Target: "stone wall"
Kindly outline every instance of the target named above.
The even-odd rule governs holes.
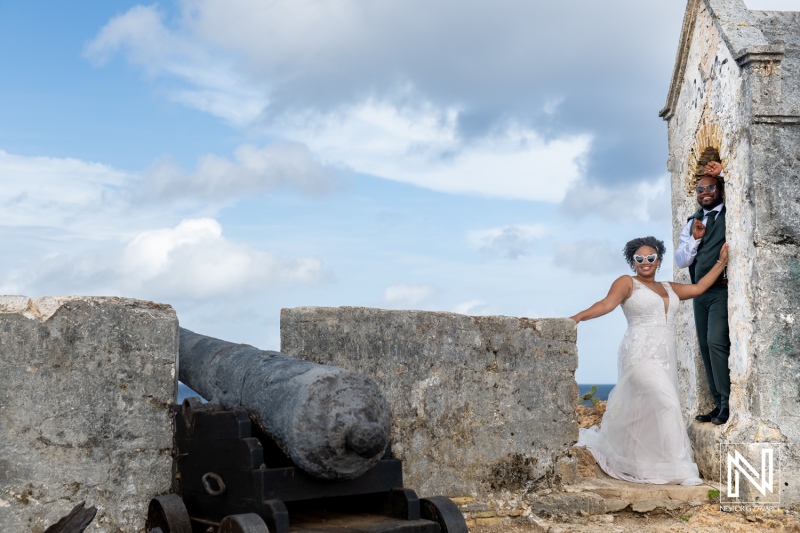
[[[700,151],[709,146],[718,148],[726,174],[727,238],[731,250],[729,268],[729,317],[731,341],[732,418],[725,427],[691,422],[690,433],[701,472],[707,479],[720,480],[720,444],[766,442],[780,444],[782,504],[800,505],[800,413],[800,331],[795,323],[800,302],[800,178],[800,12],[750,12],[741,0],[690,0],[667,108],[661,113],[669,122],[669,168],[672,178],[673,226],[674,243],[688,216],[698,208],[689,186]],[[682,397],[687,417],[710,406],[705,375],[697,347],[691,306],[683,306],[678,329]],[[686,271],[675,271],[675,280],[689,281]]]
[[[98,514],[90,528],[93,532],[143,532],[148,502],[153,496],[170,492],[172,475],[172,423],[168,405],[175,401],[177,386],[178,321],[172,307],[128,299],[75,297],[29,299],[21,296],[0,296],[0,485],[0,521],[3,531],[40,532],[70,511],[81,500],[98,507]]]
[[[405,485],[421,495],[447,495],[470,504],[465,507],[487,517],[522,494],[574,480],[577,470],[570,450],[578,435],[575,411],[578,390],[574,377],[577,361],[575,323],[568,319],[529,319],[498,316],[474,317],[450,313],[384,310],[355,307],[322,308],[304,307],[281,311],[281,351],[288,355],[363,372],[378,381],[393,410],[392,444],[395,455],[404,460]]]
[[[728,267],[729,285],[729,317],[732,345],[731,360],[747,355],[752,323],[747,284],[740,282],[752,278],[752,237],[753,217],[744,207],[751,178],[747,171],[750,156],[744,107],[745,97],[741,71],[705,5],[698,1],[699,6],[694,25],[679,100],[669,126],[670,154],[667,165],[672,175],[673,241],[677,247],[679,235],[688,219],[698,208],[693,187],[699,155],[709,146],[719,150],[725,172],[725,199],[727,210],[728,242],[732,251]],[[693,316],[693,307],[690,303],[681,307],[676,322],[676,332],[678,340],[679,380],[685,418],[690,421],[697,412],[707,412],[713,406],[698,345]],[[702,437],[696,432],[711,429],[708,425],[694,425],[690,428],[699,468],[706,479],[719,479],[719,455],[714,452],[715,436]],[[734,412],[741,411],[741,394],[734,389],[730,405]],[[674,280],[690,284],[688,269],[676,270]],[[736,389],[740,384],[734,382],[732,386]]]

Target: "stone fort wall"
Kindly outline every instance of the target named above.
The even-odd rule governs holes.
[[[422,496],[446,494],[462,502],[474,500],[495,509],[512,509],[522,495],[574,481],[577,475],[576,460],[570,451],[579,434],[575,411],[578,391],[574,375],[577,366],[576,327],[571,319],[532,319],[497,316],[475,317],[443,312],[395,311],[357,307],[300,307],[281,311],[281,351],[291,356],[360,371],[375,379],[386,395],[393,410],[392,443],[393,453],[404,461],[405,484]]]
[[[0,483],[0,528],[4,531],[41,533],[83,500],[99,509],[90,527],[92,532],[133,532],[143,530],[149,499],[171,491],[173,426],[168,407],[175,401],[177,385],[178,320],[171,306],[122,298],[67,297],[31,299],[20,296],[0,296]]]
[[[282,349],[289,355],[356,370],[374,378],[383,389],[393,409],[393,452],[404,461],[405,485],[423,495],[452,496],[472,523],[493,523],[509,516],[529,515],[544,504],[535,499],[576,480],[578,472],[572,445],[577,440],[576,327],[570,319],[530,319],[506,317],[472,317],[456,314],[345,308],[295,308],[282,311]],[[35,299],[0,296],[0,440],[0,522],[10,530],[42,532],[83,500],[99,509],[91,528],[100,532],[140,531],[143,526],[150,498],[173,491],[173,428],[170,406],[177,396],[178,322],[172,307],[124,298],[60,297]],[[600,497],[591,495],[573,498],[568,505],[606,512]]]

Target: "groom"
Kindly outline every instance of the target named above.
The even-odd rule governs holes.
[[[728,365],[730,346],[728,319],[728,287],[727,270],[725,270],[712,287],[702,295],[693,300],[695,323],[702,357],[711,394],[717,407],[708,413],[695,416],[696,420],[720,425],[726,423],[729,417],[730,373]],[[722,167],[719,162],[711,161],[704,168],[704,176],[696,186],[696,195],[700,209],[690,217],[679,238],[679,245],[675,253],[675,263],[680,268],[689,268],[693,284],[707,273],[718,260],[721,247],[725,242],[725,228],[724,183],[722,177]]]

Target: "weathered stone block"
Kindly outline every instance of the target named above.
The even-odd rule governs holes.
[[[123,298],[66,297],[31,299],[24,297],[0,296],[0,483],[0,523],[5,531],[42,531],[83,500],[98,508],[99,513],[90,527],[93,532],[143,532],[148,501],[154,496],[171,491],[173,426],[168,407],[176,398],[177,384],[178,322],[172,307]]]
[[[539,516],[546,517],[559,517],[564,515],[571,516],[579,515],[582,511],[587,514],[601,514],[607,512],[605,501],[602,496],[589,492],[584,492],[580,493],[554,493],[547,496],[529,500],[531,512]]]
[[[410,311],[392,311],[354,307],[322,308],[307,307],[281,310],[281,351],[292,356],[360,371],[374,378],[384,391],[393,411],[392,441],[394,453],[404,461],[405,484],[423,495],[443,494],[457,496],[509,492],[521,492],[561,481],[562,472],[573,472],[569,450],[577,438],[575,369],[577,365],[576,328],[570,319],[530,319],[506,317],[473,317],[449,313]]]
[[[625,500],[615,499],[611,498],[609,499],[604,499],[605,504],[607,513],[612,513],[621,511],[625,509],[629,506],[629,502]]]
[[[672,510],[679,508],[684,503],[679,501],[668,499],[656,499],[654,500],[645,500],[632,503],[630,507],[632,511],[639,513],[647,513],[657,509]]]
[[[720,442],[723,442],[723,426],[716,426],[711,424],[692,421],[687,428],[693,447],[694,456],[701,475],[704,480],[717,481],[721,479],[720,474]]]
[[[760,124],[753,126],[752,137],[754,142],[752,158],[754,178],[753,195],[755,202],[755,242],[762,243],[800,245],[800,165],[800,145],[798,141],[799,128],[797,124],[789,125]]]
[[[496,517],[490,518],[476,518],[475,521],[477,526],[498,526],[503,524],[502,518]]]

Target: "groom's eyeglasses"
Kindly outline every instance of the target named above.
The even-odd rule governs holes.
[[[633,256],[634,261],[636,261],[636,263],[640,264],[644,263],[645,260],[650,264],[654,263],[658,258],[657,254],[651,254],[646,256],[638,255],[638,254]]]
[[[710,192],[712,193],[716,191],[717,186],[713,184],[712,185],[702,186],[697,185],[695,189],[697,194],[701,194],[704,191]]]

